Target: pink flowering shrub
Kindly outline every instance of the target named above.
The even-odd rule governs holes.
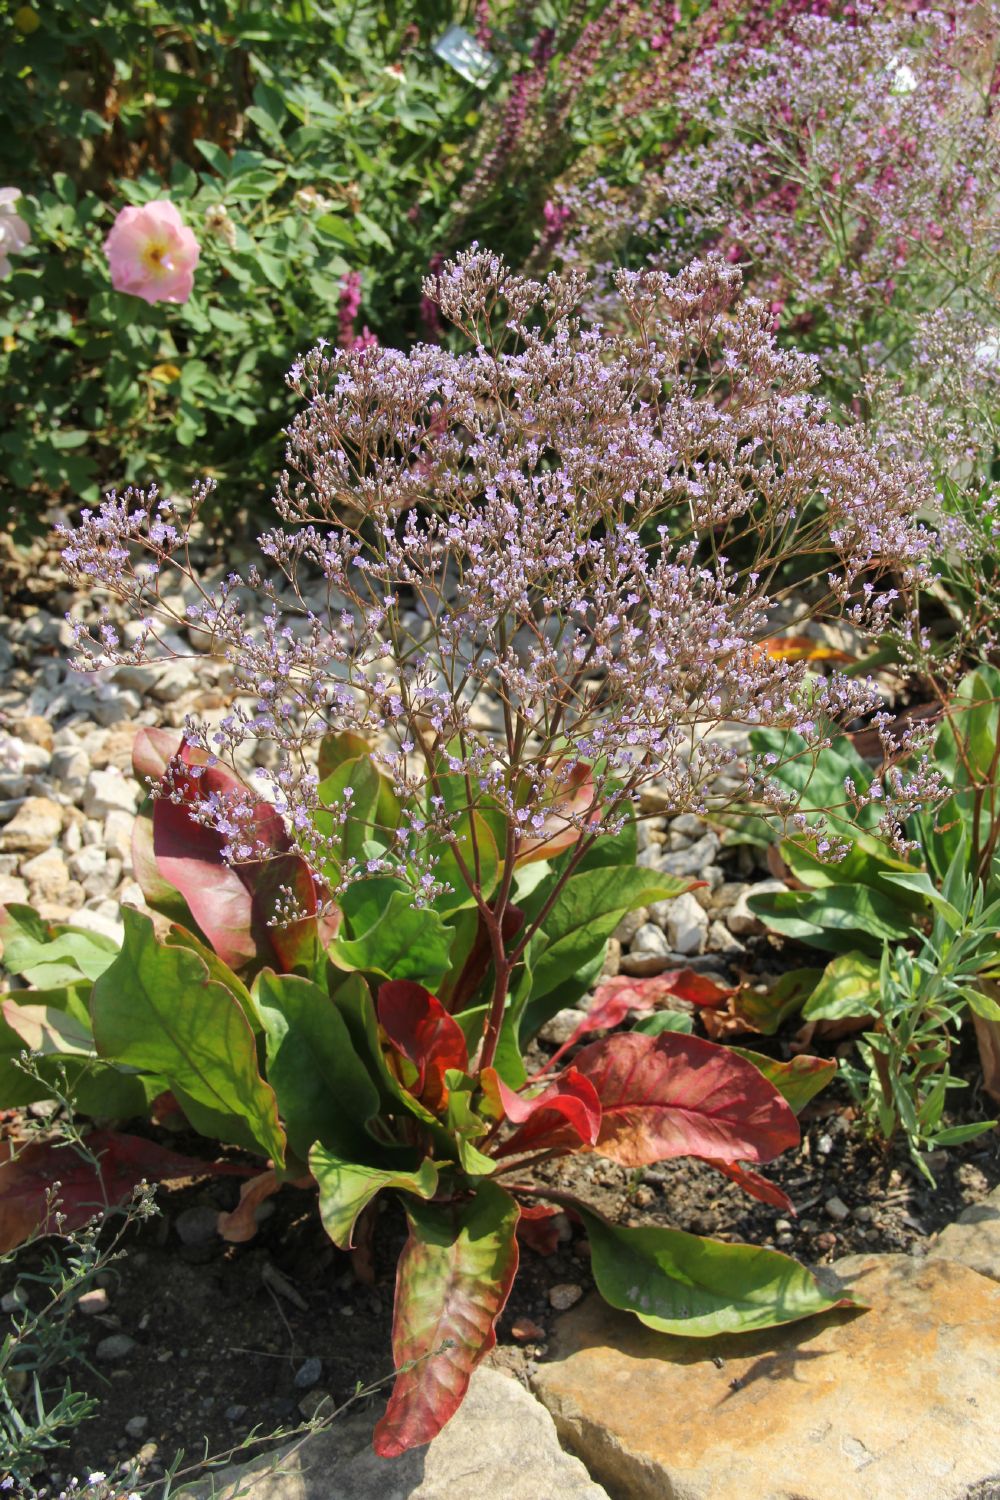
[[[200,250],[194,234],[184,223],[176,207],[168,200],[154,200],[141,207],[127,206],[119,212],[104,245],[114,289],[138,297],[150,304],[158,302],[183,303],[190,297]]]
[[[6,279],[11,273],[10,255],[21,251],[29,244],[31,237],[29,226],[21,215],[17,213],[15,206],[21,197],[20,189],[12,187],[0,188],[0,280]]]

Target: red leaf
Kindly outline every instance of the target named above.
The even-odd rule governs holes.
[[[554,1255],[560,1242],[559,1230],[555,1220],[561,1216],[561,1210],[553,1206],[542,1204],[534,1204],[526,1205],[522,1203],[517,1228],[518,1239],[526,1246],[542,1256]]]
[[[619,1025],[629,1014],[644,1013],[655,1009],[660,1000],[673,996],[703,1008],[723,1005],[735,990],[724,988],[689,968],[646,978],[617,976],[597,986],[590,1010],[568,1039],[549,1060],[548,1069],[585,1035],[598,1030],[610,1030]]]
[[[99,1177],[91,1164],[70,1147],[35,1141],[24,1144],[0,1140],[0,1254],[11,1250],[37,1232],[66,1233],[81,1227],[106,1208],[124,1202],[140,1180],[157,1181],[225,1174],[253,1176],[257,1168],[230,1162],[212,1162],[175,1153],[143,1138],[100,1129],[86,1137],[87,1148],[101,1159]],[[46,1222],[47,1195],[57,1181],[58,1212],[64,1216],[61,1223]]]
[[[467,1200],[444,1205],[406,1201],[411,1233],[398,1263],[393,1333],[393,1358],[399,1373],[385,1413],[375,1428],[374,1449],[381,1457],[394,1457],[430,1441],[459,1408],[474,1369],[496,1343],[495,1324],[505,1305],[519,1263],[516,1230],[519,1212],[516,1202],[498,1186],[486,1180]]]
[[[735,1183],[751,1196],[770,1205],[795,1214],[795,1210],[791,1200],[781,1187],[738,1163],[726,1162],[705,1158],[708,1164],[715,1168]]]
[[[468,1069],[467,1045],[461,1027],[444,1009],[439,1000],[415,981],[399,980],[385,982],[379,989],[377,1003],[378,1019],[395,1048],[418,1069],[417,1083],[411,1091],[431,1110],[442,1108],[448,1099],[443,1075],[449,1069]]]
[[[534,1097],[528,1098],[509,1089],[492,1069],[485,1069],[483,1083],[491,1093],[494,1086],[507,1119],[513,1124],[522,1126],[494,1153],[499,1157],[547,1149],[591,1147],[597,1139],[601,1118],[601,1107],[592,1083],[572,1067],[562,1072],[551,1084]],[[494,1075],[487,1084],[486,1074]]]
[[[245,801],[247,793],[241,782],[223,767],[209,765],[207,755],[166,730],[141,730],[133,744],[133,763],[137,776],[158,779],[167,795],[152,800],[151,837],[143,820],[138,820],[133,843],[136,869],[148,898],[155,903],[159,896],[158,879],[179,892],[214,951],[235,970],[255,959],[286,973],[300,966],[310,967],[320,949],[336,934],[340,913],[318,920],[320,893],[305,860],[288,850],[290,843],[280,816],[268,802],[254,801],[246,832],[247,840],[274,851],[272,858],[231,866],[222,858],[227,839],[196,821],[190,809],[196,800],[213,793],[223,801]],[[305,915],[286,926],[271,926],[279,897],[289,890]]]
[[[182,752],[183,736],[180,732],[157,727],[144,727],[138,731],[133,741],[132,752],[132,763],[134,776],[145,785],[149,781],[159,781],[166,773],[171,762]]]
[[[574,1064],[593,1083],[602,1107],[602,1122],[596,1150],[625,1166],[638,1166],[678,1156],[693,1155],[726,1162],[770,1160],[801,1139],[795,1115],[777,1090],[747,1061],[712,1043],[677,1033],[665,1033],[655,1037],[633,1032],[614,1035],[582,1049]]]
[[[323,897],[306,862],[299,854],[288,852],[245,868],[245,879],[251,891],[251,927],[259,958],[273,953],[273,966],[279,973],[290,973],[301,966],[311,971],[320,951],[337,935],[343,917],[338,907],[318,916]],[[303,913],[300,919],[282,925],[272,925],[278,901],[290,892],[298,910]]]
[[[154,799],[152,814],[154,856],[159,874],[185,898],[193,916],[219,957],[236,969],[257,956],[258,945],[252,931],[254,917],[252,889],[259,862],[235,869],[225,862],[222,852],[228,841],[222,834],[197,822],[190,813],[193,802],[214,793],[224,802],[244,798],[246,789],[222,767],[198,767],[199,776],[184,769],[195,764],[195,754],[186,744],[168,772],[170,794]],[[289,842],[279,815],[268,803],[254,803],[252,819],[245,825],[245,838],[283,854]]]

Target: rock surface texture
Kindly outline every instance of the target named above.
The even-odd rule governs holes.
[[[959,1263],[894,1256],[849,1256],[831,1268],[852,1295],[871,1305],[866,1313],[837,1312],[770,1332],[703,1342],[656,1334],[593,1298],[561,1320],[553,1359],[536,1370],[535,1389],[554,1416],[559,1433],[615,1497],[624,1500],[957,1500],[1000,1493],[1000,1286]]]
[[[929,1252],[930,1256],[958,1262],[987,1277],[1000,1282],[1000,1189],[996,1189],[982,1202],[963,1211],[955,1222],[939,1235]]]
[[[203,1484],[179,1494],[178,1500],[237,1500],[342,1500],[497,1500],[610,1500],[605,1490],[590,1479],[583,1465],[560,1449],[552,1419],[539,1402],[511,1377],[483,1368],[474,1375],[466,1400],[454,1418],[430,1445],[394,1461],[377,1458],[371,1450],[372,1415],[361,1414],[335,1421],[327,1431],[315,1434],[263,1463],[234,1467],[214,1476],[214,1490]]]

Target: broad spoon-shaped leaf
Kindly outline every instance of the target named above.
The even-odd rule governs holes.
[[[150,919],[131,907],[123,908],[125,935],[121,954],[94,986],[90,1005],[98,1055],[145,1070],[166,1080],[173,1092],[212,1112],[213,1129],[231,1119],[238,1144],[246,1134],[279,1165],[284,1162],[285,1136],[279,1123],[275,1093],[259,1074],[255,1037],[235,994],[210,976],[208,967],[195,951],[158,942]]]
[[[398,1374],[385,1414],[375,1428],[374,1449],[382,1457],[393,1457],[430,1441],[458,1409],[475,1367],[496,1342],[495,1324],[506,1302],[518,1265],[516,1231],[519,1209],[511,1196],[487,1180],[465,1201],[440,1206],[416,1202],[407,1205],[410,1235],[398,1265],[392,1351]]]
[[[750,1063],[718,1045],[675,1032],[653,1036],[634,1032],[614,1035],[584,1048],[574,1059],[574,1067],[593,1084],[603,1110],[596,1151],[626,1166],[639,1166],[686,1154],[724,1162],[767,1162],[798,1142],[801,1134],[794,1113],[776,1088]]]
[[[602,1297],[614,1307],[634,1313],[644,1324],[660,1332],[695,1337],[752,1331],[794,1321],[838,1307],[861,1306],[852,1300],[829,1295],[809,1270],[781,1252],[742,1244],[725,1243],[657,1226],[630,1228],[614,1225],[578,1204],[587,1229],[595,1278]]]

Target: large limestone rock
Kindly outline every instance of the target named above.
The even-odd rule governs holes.
[[[591,1480],[580,1461],[561,1451],[552,1420],[541,1404],[513,1379],[488,1368],[476,1372],[462,1408],[431,1444],[395,1460],[378,1459],[371,1450],[372,1415],[349,1416],[264,1462],[232,1467],[178,1496],[179,1500],[256,1500],[609,1500],[605,1490]]]
[[[853,1295],[871,1304],[867,1313],[840,1311],[765,1333],[700,1341],[660,1335],[593,1298],[560,1320],[552,1361],[538,1368],[534,1387],[554,1416],[560,1435],[614,1495],[634,1500],[962,1500],[975,1487],[1000,1477],[1000,1286],[959,1264],[893,1255],[848,1257],[832,1268]]]
[[[963,1211],[956,1222],[944,1230],[936,1239],[929,1253],[933,1257],[956,1261],[996,1281],[1000,1281],[1000,1188],[997,1188],[983,1201]]]

